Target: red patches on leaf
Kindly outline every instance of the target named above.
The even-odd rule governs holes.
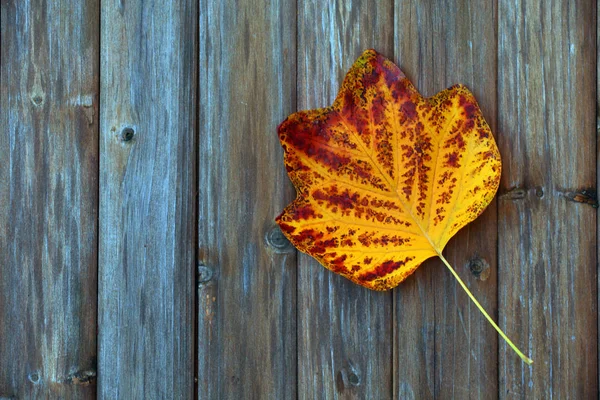
[[[467,119],[472,119],[476,116],[477,109],[476,105],[471,102],[467,100],[465,96],[460,96],[459,101],[459,105],[464,108],[465,115]]]
[[[358,237],[359,242],[364,246],[367,247],[369,247],[372,241],[372,239],[373,233],[369,233],[365,232]]]
[[[451,193],[449,192],[442,192],[439,196],[438,201],[437,199],[436,204],[449,204],[451,199]]]
[[[450,171],[444,171],[441,176],[437,183],[440,185],[444,185],[446,181],[450,179],[453,175],[454,174]]]
[[[327,250],[333,249],[338,247],[337,243],[337,239],[333,238],[335,239],[330,239],[321,241],[319,240],[315,241],[313,245],[309,249],[311,253],[318,255],[320,255],[325,254]]]
[[[333,248],[337,247],[337,239],[330,239],[322,242],[322,245],[325,247],[329,248]]]
[[[363,179],[367,179],[371,177],[371,174],[362,166],[357,163],[353,163],[352,166],[353,171],[358,177]]]
[[[401,107],[401,109],[404,114],[407,118],[412,120],[416,118],[417,116],[416,105],[412,101],[408,101],[404,103],[403,103]]]
[[[279,216],[276,220],[276,221],[280,227],[281,230],[288,235],[293,233],[296,229],[295,227],[285,223],[281,221],[281,216]]]
[[[334,226],[327,226],[326,228],[327,232],[331,234],[332,233],[336,232],[339,228],[340,227]]]
[[[384,235],[379,238],[374,239],[373,242],[374,244],[379,245],[386,246],[391,245],[396,246],[400,246],[409,241],[408,239],[395,235]]]
[[[331,138],[330,134],[327,129],[325,120],[314,120],[316,121],[305,120],[306,116],[301,113],[297,113],[287,119],[280,125],[279,130],[280,139],[283,140],[295,149],[303,153],[307,156],[333,169],[337,169],[346,164],[350,161],[348,157],[335,152],[328,147],[328,142]]]
[[[322,239],[325,235],[321,232],[317,231],[314,229],[305,229],[295,235],[293,235],[293,242],[296,243],[303,243],[307,241],[312,242]]]
[[[381,70],[383,73],[385,82],[388,87],[393,87],[400,79],[405,78],[404,74],[397,66],[390,62],[384,62]]]
[[[342,246],[350,247],[354,246],[355,243],[350,239],[345,239],[341,241]]]
[[[453,152],[447,155],[446,165],[447,167],[456,168],[460,168],[459,159],[460,158],[457,152]]]
[[[376,267],[374,270],[367,272],[360,276],[361,280],[369,282],[382,277],[386,276],[405,265],[408,262],[414,259],[414,257],[408,257],[401,261],[389,260]]]
[[[460,131],[456,133],[456,134],[446,141],[444,148],[447,148],[454,147],[461,151],[465,150],[466,145],[465,141],[461,132]]]
[[[355,127],[357,132],[363,132],[366,127],[368,122],[366,110],[362,108],[356,103],[355,94],[356,93],[348,92],[343,96],[343,106],[341,113],[346,121],[350,123]],[[339,117],[342,117],[333,113],[331,115],[332,120],[331,123],[333,125],[340,123]]]
[[[347,255],[343,255],[331,260],[330,259],[329,265],[330,269],[334,272],[339,273],[346,273],[349,271],[348,270],[344,264],[345,260],[347,259]]]
[[[392,98],[397,102],[405,99],[409,99],[412,92],[412,86],[408,83],[406,79],[402,79],[394,82],[390,85],[391,93]]]
[[[380,125],[382,122],[384,118],[385,114],[385,104],[384,99],[380,98],[375,98],[377,99],[374,99],[371,105],[371,113],[375,124]]]
[[[306,205],[295,208],[293,212],[293,219],[296,220],[305,220],[310,219],[315,217],[316,215],[313,208],[309,205]]]
[[[365,89],[367,89],[370,87],[376,86],[381,76],[379,70],[378,72],[376,68],[374,68],[371,72],[364,75],[363,80],[363,84]]]
[[[334,186],[326,189],[324,189],[328,191],[326,192],[320,189],[313,193],[313,198],[319,201],[323,201],[327,203],[327,208],[338,207],[343,210],[353,209],[355,205],[360,197],[358,193],[352,193],[347,189],[340,193],[337,188],[338,187]]]

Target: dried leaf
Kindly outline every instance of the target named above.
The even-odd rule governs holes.
[[[314,257],[330,270],[370,289],[385,290],[393,288],[410,275],[427,258],[439,256],[491,322],[497,327],[472,296],[442,255],[445,244],[463,227],[478,217],[492,200],[498,188],[501,171],[500,155],[491,132],[472,93],[463,85],[453,86],[430,98],[423,98],[396,65],[373,50],[366,50],[354,64],[346,76],[341,89],[332,106],[294,113],[279,125],[278,132],[285,154],[285,164],[289,175],[297,190],[297,197],[277,219],[282,231],[298,249]]]
[[[279,127],[279,136],[285,152],[285,163],[290,177],[298,191],[298,196],[277,219],[284,233],[298,249],[313,256],[329,269],[371,289],[386,290],[396,286],[409,275],[426,259],[440,254],[448,241],[457,231],[476,218],[490,202],[497,191],[501,170],[500,155],[490,130],[471,92],[462,85],[453,86],[430,98],[423,98],[397,66],[372,50],[367,50],[355,63],[347,75],[333,106],[316,110],[302,111],[289,116]]]

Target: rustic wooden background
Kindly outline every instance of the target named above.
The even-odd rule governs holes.
[[[0,199],[0,398],[205,399],[317,399],[322,398],[393,399],[583,399],[598,398],[597,145],[598,6],[596,1],[494,0],[419,1],[197,0],[166,1],[158,0],[1,0]],[[461,81],[473,90],[498,141],[505,167],[498,197],[482,217],[459,233],[445,252],[469,287],[517,344],[536,361],[527,367],[498,337],[439,261],[429,260],[412,277],[390,293],[371,292],[333,274],[290,247],[274,224],[274,218],[295,195],[285,171],[275,128],[291,112],[330,104],[352,62],[365,48],[374,48],[395,61],[426,96]]]

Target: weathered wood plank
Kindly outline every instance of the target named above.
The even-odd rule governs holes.
[[[391,293],[373,292],[327,270],[309,256],[301,254],[298,260],[298,378],[300,399],[327,398],[392,398]],[[391,58],[393,50],[393,1],[319,2],[300,0],[298,4],[298,66],[298,109],[318,108],[331,105],[347,71],[358,56],[367,48],[374,48]]]
[[[99,263],[99,371],[98,392],[99,398],[189,398],[193,397],[194,345],[194,279],[195,199],[196,49],[197,5],[195,1],[171,2],[134,0],[125,2],[109,0],[102,2],[101,51],[101,104],[100,127],[101,137]]]
[[[497,334],[439,260],[425,262],[418,272],[395,290],[395,366],[408,366],[395,371],[395,397],[400,398],[497,398]],[[474,94],[493,132],[496,133],[496,37],[495,33],[496,11],[494,2],[459,0],[440,3],[413,1],[396,1],[395,13],[397,62],[423,95],[430,96],[456,83],[462,83],[468,86]],[[496,262],[496,203],[492,203],[482,216],[459,232],[446,248],[445,253],[447,258],[490,315],[495,316],[497,308]]]
[[[0,1],[1,37],[0,104],[0,397],[25,399],[52,398],[89,399],[95,394],[98,176],[98,42],[99,26],[98,1],[77,4],[67,1]]]
[[[589,204],[569,200],[570,195],[596,185],[596,132],[595,59],[595,1],[547,2],[536,0],[511,1],[499,0],[499,113],[500,150],[504,157],[504,168],[499,203],[499,293],[500,323],[529,354],[535,363],[529,368],[503,343],[500,347],[500,396],[507,399],[524,398],[594,398],[598,397],[597,341],[596,210]],[[577,200],[586,200],[582,194]]]
[[[295,109],[296,54],[296,23],[295,2],[291,0],[227,0],[222,2],[200,0],[200,68],[199,219],[198,227],[200,275],[198,329],[198,399],[234,399],[255,398],[294,399],[296,395],[296,253],[275,225],[274,218],[293,197],[293,190],[286,176],[282,151],[276,135],[276,125]]]

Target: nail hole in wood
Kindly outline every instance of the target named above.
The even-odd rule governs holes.
[[[541,187],[537,187],[539,188],[536,188],[536,195],[538,198],[542,198],[544,196],[544,192],[542,188]]]
[[[131,141],[134,137],[135,133],[134,129],[131,127],[126,127],[122,129],[121,135],[121,139],[123,142],[127,142]]]

